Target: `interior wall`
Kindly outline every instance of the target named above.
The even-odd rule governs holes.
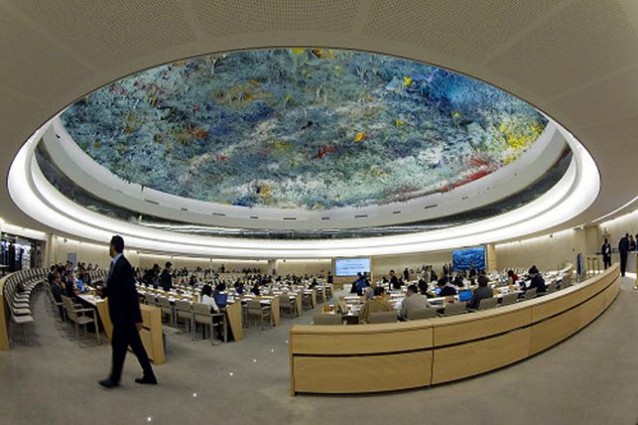
[[[328,271],[331,271],[332,267],[332,259],[306,260],[287,260],[277,260],[276,265],[277,273],[280,275],[294,274],[299,275],[326,275]],[[272,273],[272,270],[268,271]]]
[[[103,269],[108,269],[112,260],[109,254],[109,250],[107,244],[101,245],[69,239],[57,236],[53,236],[50,240],[51,247],[49,253],[50,263],[65,263],[68,257],[68,253],[76,252],[78,262],[97,265]],[[134,250],[125,249],[124,254],[133,267],[139,267],[139,254]]]
[[[171,262],[174,268],[181,268],[185,267],[190,270],[194,270],[198,267],[205,269],[211,268],[218,271],[222,264],[227,272],[231,272],[234,270],[240,271],[245,268],[258,269],[260,273],[266,272],[268,262],[265,260],[235,260],[199,258],[176,256],[144,254],[140,254],[140,269],[152,268],[155,263],[163,268],[166,262]]]
[[[66,263],[69,253],[73,252],[77,254],[78,261],[87,263],[96,264],[101,268],[108,268],[110,264],[111,260],[109,253],[108,247],[90,243],[85,243],[74,240],[64,238],[55,236],[51,239],[52,245],[51,258],[54,263]]]
[[[535,264],[540,270],[559,269],[565,262],[576,263],[576,257],[579,252],[587,256],[585,229],[577,230],[569,229],[561,232],[519,241],[505,243],[496,245],[496,251],[499,270],[510,268],[528,268]]]
[[[373,257],[372,262],[372,271],[374,279],[380,279],[384,276],[389,276],[389,271],[393,270],[398,274],[402,272],[406,267],[409,269],[416,269],[426,265],[432,265],[438,274],[442,269],[443,265],[452,261],[451,251],[444,251],[436,253],[425,253],[409,254],[394,256],[381,256]]]
[[[635,237],[638,232],[638,210],[633,212],[609,221],[604,222],[600,224],[601,234],[608,234],[610,243],[612,246],[617,248],[620,238],[627,233]]]
[[[499,271],[508,268],[527,268],[534,264],[543,269],[557,269],[566,262],[575,263],[577,254],[589,255],[598,252],[604,232],[609,233],[612,246],[617,245],[617,241],[626,231],[635,234],[638,230],[638,211],[605,223],[600,226],[588,226],[582,229],[571,229],[549,235],[518,241],[494,245]],[[316,275],[323,274],[332,269],[331,259],[313,260],[267,260],[239,260],[198,258],[153,254],[140,254],[136,251],[126,250],[125,254],[134,267],[150,268],[156,263],[163,267],[167,261],[171,261],[175,267],[186,267],[190,270],[200,267],[218,269],[223,265],[227,271],[257,268],[260,273],[271,273],[274,264],[279,274],[302,274]],[[399,273],[405,268],[416,269],[425,264],[432,265],[438,273],[445,263],[451,262],[451,250],[433,253],[422,253],[388,256],[377,256],[372,258],[372,273],[375,280],[387,276],[392,269]],[[111,260],[106,246],[68,239],[54,235],[50,239],[50,256],[53,262],[65,262],[69,252],[76,252],[79,261],[98,265],[103,268],[107,268]]]

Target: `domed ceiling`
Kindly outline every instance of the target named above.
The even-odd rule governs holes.
[[[68,108],[60,117],[69,133],[86,153],[120,178],[171,194],[219,204],[320,210],[338,207],[377,205],[403,201],[458,187],[487,175],[515,160],[537,140],[548,122],[536,109],[496,88],[449,71],[411,61],[377,54],[316,48],[243,51],[191,59],[153,68],[130,76],[95,91]]]

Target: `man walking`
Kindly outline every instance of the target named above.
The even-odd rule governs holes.
[[[109,249],[112,260],[106,286],[102,290],[102,296],[107,297],[110,316],[113,326],[113,331],[111,340],[112,346],[112,367],[110,376],[98,383],[104,387],[111,388],[119,386],[123,367],[128,347],[130,346],[138,360],[143,370],[143,377],[134,379],[137,384],[157,384],[157,380],[142,342],[139,333],[142,327],[142,319],[137,292],[135,286],[134,272],[129,262],[123,255],[124,241],[121,236],[112,236]]]
[[[629,249],[629,243],[628,234],[620,239],[618,248],[620,256],[620,262],[621,276],[625,276],[627,261]]]
[[[611,266],[611,244],[609,243],[607,238],[605,238],[601,250],[602,258],[603,256],[604,269],[606,269]]]

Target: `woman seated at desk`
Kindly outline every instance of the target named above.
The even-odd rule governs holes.
[[[507,279],[507,284],[508,286],[512,286],[516,285],[519,279],[519,276],[511,269],[509,269],[507,273],[508,278]]]
[[[204,304],[208,305],[217,313],[219,312],[219,308],[215,301],[213,294],[212,286],[210,284],[206,284],[202,289],[201,296],[201,303]]]

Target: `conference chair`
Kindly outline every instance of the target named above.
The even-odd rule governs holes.
[[[57,302],[54,297],[51,291],[50,287],[47,286],[45,290],[47,298],[46,304],[48,313],[54,318],[55,322],[55,326],[57,330],[61,332],[64,324],[67,320],[63,302]]]
[[[454,303],[447,303],[441,316],[445,317],[450,316],[467,313],[466,304],[468,303],[464,302],[456,302]]]
[[[158,305],[161,309],[162,313],[162,317],[168,316],[168,322],[171,326],[175,324],[175,308],[166,297],[158,297]]]
[[[408,313],[408,320],[419,320],[428,319],[432,318],[437,317],[437,312],[436,308],[425,308],[423,309],[411,312]]]
[[[190,302],[179,300],[175,300],[175,324],[177,325],[180,320],[184,321],[187,332],[191,332],[192,328],[193,320],[192,308]]]
[[[34,323],[34,318],[30,315],[17,315],[11,314],[11,321],[16,324],[20,326],[21,331],[24,343],[31,346],[31,340],[30,335],[27,339],[27,335],[25,331],[25,327],[29,324]]]
[[[524,295],[524,300],[530,300],[536,298],[537,294],[537,288],[531,288],[526,291]]]
[[[500,306],[505,306],[514,304],[518,302],[518,293],[509,293],[502,296]]]
[[[342,315],[338,314],[317,314],[313,316],[313,325],[343,325],[343,319]]]
[[[311,309],[313,308],[312,303],[312,295],[310,294],[304,294],[306,293],[302,294],[302,308],[305,310]]]
[[[317,303],[320,304],[325,302],[325,292],[323,289],[319,289],[315,288],[316,292],[316,295]]]
[[[264,323],[267,318],[272,324],[272,311],[271,306],[262,306],[258,300],[247,300],[246,309],[248,323],[249,327],[251,323],[251,317],[258,317],[262,326],[262,329],[264,329]]]
[[[370,313],[367,321],[369,324],[392,323],[397,322],[398,318],[397,317],[397,311],[391,311],[389,312],[380,312]]]
[[[144,298],[145,304],[153,306],[156,306],[157,304],[156,300],[154,295],[148,293],[144,295]]]
[[[280,311],[288,311],[292,317],[298,316],[297,308],[296,299],[291,299],[288,294],[279,295]]]
[[[69,297],[63,296],[62,297],[63,304],[66,311],[66,316],[74,325],[76,336],[80,340],[80,327],[84,328],[85,337],[88,337],[88,332],[87,325],[91,324],[95,324],[96,330],[96,335],[97,343],[100,344],[100,333],[97,327],[96,316],[96,309],[77,307]],[[93,317],[92,318],[85,315],[85,313],[91,313]]]
[[[478,310],[486,310],[491,309],[496,307],[498,302],[498,299],[494,297],[490,298],[487,298],[479,300]]]
[[[206,328],[210,329],[211,344],[215,346],[214,328],[221,328],[221,333],[223,336],[223,341],[227,343],[226,318],[224,313],[212,313],[210,305],[198,303],[192,305],[195,325],[199,324],[202,325],[204,334],[204,340],[206,337]],[[221,321],[215,320],[221,318]]]

